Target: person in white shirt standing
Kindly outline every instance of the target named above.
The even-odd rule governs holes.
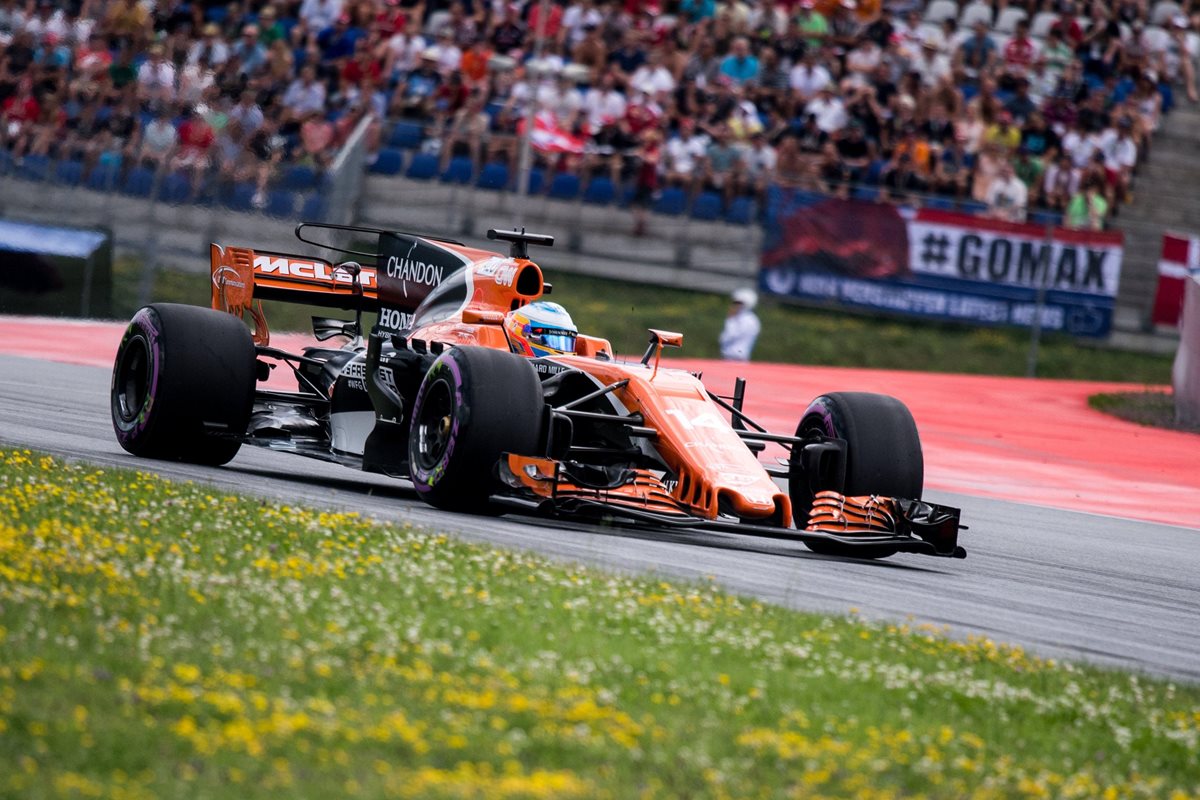
[[[732,302],[719,339],[719,346],[723,359],[735,361],[748,361],[761,329],[761,323],[754,311],[758,299],[755,291],[748,288],[741,288],[734,291],[731,295]]]
[[[1025,184],[1016,176],[1011,161],[1005,160],[1001,165],[999,174],[988,187],[987,200],[989,208],[988,215],[993,218],[1013,222],[1024,222],[1026,213],[1028,194]]]

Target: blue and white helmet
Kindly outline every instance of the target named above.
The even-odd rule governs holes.
[[[559,304],[546,301],[535,301],[505,314],[504,328],[513,352],[530,357],[575,353],[577,329],[568,312]]]

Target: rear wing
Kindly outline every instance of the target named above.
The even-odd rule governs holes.
[[[256,344],[269,344],[269,331],[260,301],[273,300],[364,312],[381,312],[380,321],[397,332],[411,324],[412,312],[449,274],[491,254],[451,241],[429,236],[370,228],[301,222],[294,230],[299,241],[363,258],[367,263],[348,261],[335,264],[322,258],[241,247],[210,244],[211,300],[212,308],[252,320]],[[304,231],[310,228],[376,236],[376,251],[346,248],[305,238]]]

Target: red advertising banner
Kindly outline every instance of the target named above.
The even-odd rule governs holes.
[[[1029,326],[1037,316],[1044,329],[1100,338],[1108,334],[1121,273],[1123,238],[1120,232],[1078,230],[1014,223],[934,209],[913,210],[887,204],[832,198],[797,192],[790,196],[782,192],[770,215],[761,262],[760,285],[766,293],[935,318],[992,324]]]
[[[1168,232],[1163,234],[1162,253],[1158,266],[1158,283],[1152,313],[1152,321],[1156,324],[1178,326],[1185,296],[1185,286],[1189,275],[1200,275],[1200,237]]]

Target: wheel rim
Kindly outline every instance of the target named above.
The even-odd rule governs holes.
[[[416,419],[416,456],[417,466],[430,471],[441,463],[452,440],[454,406],[452,389],[446,380],[438,378],[427,390]]]
[[[143,336],[137,335],[129,340],[121,355],[117,370],[115,386],[118,416],[126,423],[136,420],[148,403],[151,361],[148,342]]]

